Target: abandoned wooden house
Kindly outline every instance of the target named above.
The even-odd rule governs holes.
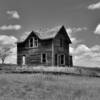
[[[38,32],[32,31],[24,41],[18,42],[17,43],[17,64],[20,65],[34,65],[39,66],[37,65],[50,66],[72,66],[73,64],[72,57],[69,53],[69,44],[71,44],[71,41],[68,35],[64,26],[61,26],[56,29],[52,29],[46,32]]]

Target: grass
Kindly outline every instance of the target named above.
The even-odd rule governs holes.
[[[0,100],[100,100],[100,78],[87,77],[83,76],[74,76],[58,75],[45,74],[47,75],[41,74],[0,74]]]

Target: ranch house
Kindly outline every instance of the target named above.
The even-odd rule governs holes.
[[[70,55],[69,50],[69,44],[71,44],[71,41],[68,35],[64,26],[61,26],[56,29],[50,29],[49,31],[43,32],[36,32],[34,31],[30,32],[30,33],[25,40],[18,42],[17,43],[17,64],[20,65],[30,65],[37,66],[41,65],[46,66],[73,66],[72,56]]]

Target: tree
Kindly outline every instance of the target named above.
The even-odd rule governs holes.
[[[0,58],[2,62],[3,65],[5,60],[11,53],[10,49],[12,48],[9,47],[3,47],[1,48],[0,49]]]

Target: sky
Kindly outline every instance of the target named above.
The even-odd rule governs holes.
[[[66,30],[72,41],[72,43],[70,46],[70,54],[74,55],[73,56],[73,61],[74,65],[82,66],[95,67],[100,67],[100,0],[0,0],[0,46],[7,45],[13,45],[11,50],[13,51],[13,55],[12,55],[6,59],[6,62],[9,63],[15,63],[16,61],[16,46],[15,42],[19,40],[24,35],[28,32],[32,31],[33,30],[43,30],[53,28],[55,28],[60,25],[64,25],[66,28]]]

